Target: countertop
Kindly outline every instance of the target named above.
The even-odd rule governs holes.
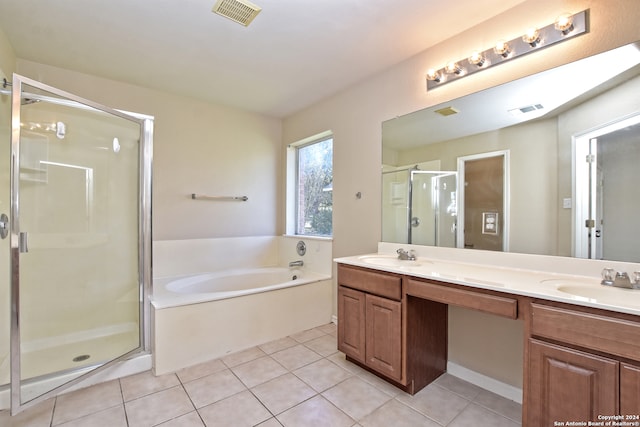
[[[640,316],[640,289],[636,290],[610,287],[601,285],[599,277],[563,274],[524,268],[505,267],[468,262],[461,262],[422,256],[418,256],[415,261],[399,260],[396,254],[382,253],[372,253],[363,255],[345,257],[333,259],[338,263],[412,276],[419,278],[430,279],[477,288],[602,309]]]

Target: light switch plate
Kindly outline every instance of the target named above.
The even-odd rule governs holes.
[[[486,234],[497,235],[498,233],[498,219],[499,215],[498,212],[482,212],[482,234]]]

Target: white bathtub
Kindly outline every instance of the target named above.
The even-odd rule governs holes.
[[[264,268],[236,269],[154,279],[152,303],[154,322],[154,371],[159,375],[219,357],[327,323],[331,321],[333,295],[331,277],[297,268],[264,267]]]
[[[330,279],[330,277],[298,268],[265,267],[259,268],[233,269],[213,272],[154,279],[152,303],[155,308],[160,309],[176,306],[199,303],[237,297],[295,286],[299,286],[318,281]]]

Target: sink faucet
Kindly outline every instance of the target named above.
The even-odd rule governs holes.
[[[602,270],[602,279],[601,284],[606,286],[610,286],[623,288],[634,289],[640,289],[640,271],[635,271],[633,274],[633,281],[628,274],[628,273],[620,271],[616,272],[611,268],[606,268]]]
[[[415,250],[411,250],[408,252],[401,248],[396,251],[398,255],[398,259],[403,260],[416,260]]]
[[[299,261],[293,261],[289,263],[289,267],[302,267],[304,263],[303,262],[302,260],[297,260]]]

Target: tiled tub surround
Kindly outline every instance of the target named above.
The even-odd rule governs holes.
[[[336,351],[336,326],[328,324],[166,375],[155,376],[148,372],[123,378],[51,399],[13,418],[9,418],[8,411],[0,412],[0,425],[8,427],[41,427],[58,426],[125,427],[152,426],[175,427],[232,426],[237,427],[250,426],[273,427],[281,426],[350,427],[404,426],[455,427],[482,425],[501,427],[516,427],[520,425],[520,405],[447,374],[412,397],[368,372],[344,360],[344,355]]]
[[[640,407],[640,291],[600,286],[600,271],[604,266],[631,273],[640,269],[638,264],[466,250],[458,250],[380,243],[378,253],[338,259],[338,317],[339,323],[338,348],[344,350],[350,360],[374,370],[409,392],[418,391],[447,370],[447,310],[449,306],[488,313],[511,322],[518,320],[524,327],[523,406],[525,425],[533,426],[551,425],[558,420],[596,421],[599,414],[608,413],[638,417]],[[417,260],[397,260],[396,249],[416,250]],[[523,345],[516,341],[508,341],[517,348]]]
[[[160,375],[180,369],[320,325],[328,323],[331,317],[333,295],[331,277],[331,242],[326,240],[265,236],[254,237],[160,241],[154,243],[154,290],[152,300],[152,311],[154,328],[153,351],[155,372]],[[261,288],[255,292],[245,290],[234,296],[227,293],[176,293],[167,289],[167,285],[182,278],[200,274],[242,270],[247,272],[270,271],[271,267],[279,266],[281,270],[287,270],[290,261],[304,260],[304,265],[291,270],[292,274],[301,271],[308,282],[297,280],[267,289]],[[308,248],[306,254],[300,257],[296,252],[296,243],[302,239]]]

